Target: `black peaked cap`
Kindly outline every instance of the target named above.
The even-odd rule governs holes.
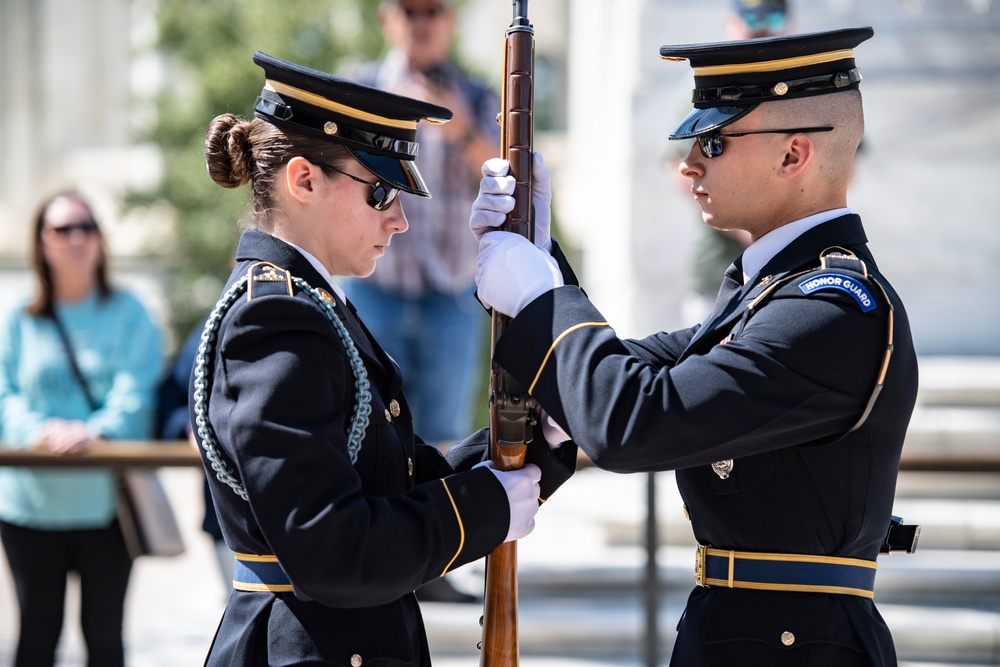
[[[419,120],[437,124],[447,122],[454,114],[447,108],[387,92],[327,73],[302,66],[256,51],[253,57],[253,62],[264,69],[266,83],[255,103],[254,115],[281,128],[317,136],[342,145],[367,169],[381,180],[401,190],[429,198],[430,193],[415,163],[418,151],[416,128]]]
[[[660,48],[660,57],[669,60],[688,60],[694,70],[693,110],[676,129],[669,139],[684,139],[713,132],[745,116],[763,102],[834,93],[858,88],[862,76],[855,62],[853,48],[874,35],[871,26],[832,31],[722,42],[682,45],[665,45]]]

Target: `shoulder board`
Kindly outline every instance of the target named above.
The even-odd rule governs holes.
[[[251,266],[247,272],[247,300],[249,301],[258,296],[271,295],[293,295],[292,276],[287,270],[267,262],[260,262]]]
[[[832,290],[840,291],[851,296],[863,312],[868,312],[877,308],[877,302],[867,283],[868,273],[865,263],[855,255],[839,249],[830,249],[821,254],[819,269],[808,274],[796,283],[802,294],[809,295],[819,291]]]

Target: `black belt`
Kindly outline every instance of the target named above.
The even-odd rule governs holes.
[[[275,555],[259,555],[235,553],[233,584],[234,589],[244,591],[292,592],[293,588],[289,579],[281,567]]]
[[[810,555],[734,551],[698,546],[695,576],[697,585],[761,590],[832,593],[854,595],[869,598],[874,598],[874,584],[877,562],[858,559]]]

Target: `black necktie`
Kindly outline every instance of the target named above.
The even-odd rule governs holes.
[[[712,311],[717,311],[743,286],[743,273],[741,263],[741,258],[737,258],[726,270],[715,304]]]

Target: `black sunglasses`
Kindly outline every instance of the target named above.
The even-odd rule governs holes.
[[[432,8],[421,10],[406,7],[402,9],[409,20],[423,17],[433,19],[445,13],[445,7],[437,6]]]
[[[696,137],[699,146],[702,154],[706,159],[710,159],[718,157],[723,154],[723,146],[722,137],[732,138],[758,134],[788,134],[831,131],[836,128],[830,126],[813,127],[767,130],[751,131],[739,133],[724,134],[718,131],[711,134]]]
[[[98,232],[98,227],[95,221],[91,220],[86,220],[64,225],[47,227],[48,230],[60,237],[68,238],[74,231],[78,231],[86,235],[94,234]]]
[[[367,201],[368,205],[376,210],[381,211],[386,210],[392,203],[399,193],[399,189],[385,184],[380,180],[373,183],[360,178],[346,172],[331,165],[313,161],[314,164],[331,170],[346,176],[355,181],[367,185],[373,189],[369,196]]]

